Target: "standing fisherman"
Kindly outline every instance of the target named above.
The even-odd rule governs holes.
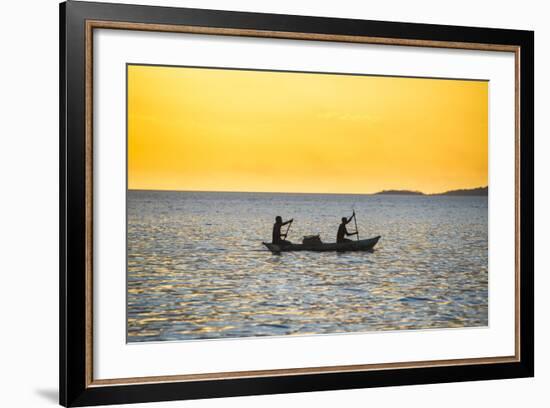
[[[276,216],[276,221],[273,226],[272,242],[273,244],[286,245],[291,244],[291,242],[286,240],[290,228],[290,224],[289,226],[284,234],[281,233],[281,227],[285,225],[293,223],[293,219],[283,222],[281,216]]]

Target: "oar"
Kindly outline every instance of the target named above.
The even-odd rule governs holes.
[[[355,224],[357,240],[359,240],[359,236],[357,224],[356,217],[354,209],[353,210],[353,216]]]
[[[284,233],[285,239],[286,239],[288,235],[290,228],[293,222],[293,219],[288,225],[287,229],[285,235]]]

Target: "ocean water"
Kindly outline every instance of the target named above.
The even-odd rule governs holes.
[[[285,194],[128,191],[127,280],[127,341],[134,342],[315,334],[488,326],[488,197]],[[356,209],[360,239],[381,235],[381,239],[372,252],[291,252],[273,256],[261,242],[270,240],[275,215],[295,219],[288,236],[291,241],[300,242],[303,235],[320,233],[323,242],[334,242],[341,216],[350,216],[352,204]],[[350,231],[354,229],[353,222],[348,225]]]

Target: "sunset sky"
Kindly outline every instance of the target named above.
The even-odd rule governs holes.
[[[371,193],[388,189],[418,190],[427,193],[488,185],[488,81],[472,81],[275,72],[128,65],[128,189],[344,193]]]

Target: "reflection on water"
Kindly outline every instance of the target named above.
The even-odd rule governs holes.
[[[355,332],[386,330],[486,326],[488,322],[488,251],[487,197],[378,196],[165,192],[128,191],[128,338],[129,342]],[[270,240],[272,224],[276,215],[295,219],[288,239],[298,242],[304,234],[320,233],[324,242],[334,241],[340,218],[349,214],[352,203],[357,211],[361,238],[383,235],[373,252],[325,253],[299,252],[272,255],[260,242]]]

